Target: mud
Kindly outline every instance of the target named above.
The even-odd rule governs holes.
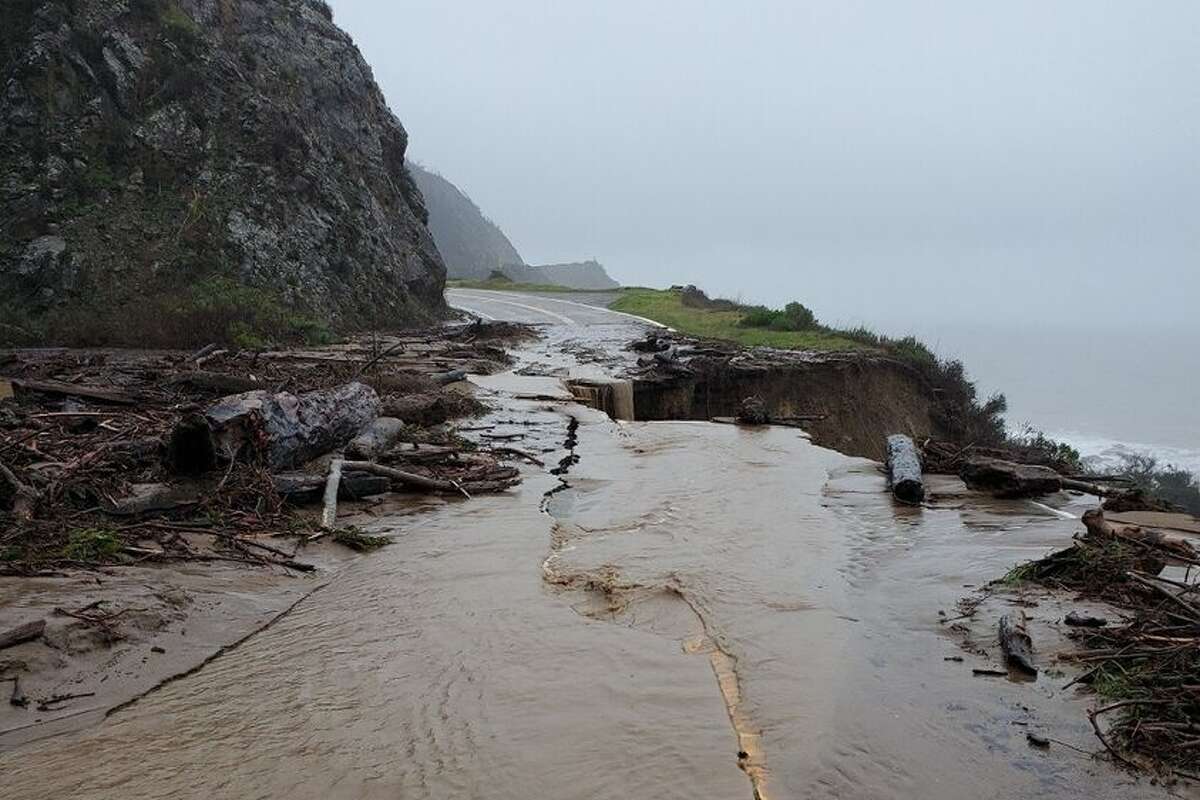
[[[6,701],[13,677],[29,702],[24,708],[7,702],[0,706],[0,750],[9,750],[32,741],[97,724],[109,713],[174,677],[186,674],[220,650],[259,630],[301,598],[325,585],[329,574],[292,576],[276,571],[208,563],[166,567],[131,567],[73,572],[62,577],[9,580],[0,583],[0,628],[5,629],[25,620],[44,619],[48,625],[41,639],[5,649],[0,655]],[[345,557],[334,548],[326,548],[324,559],[316,558],[328,570]],[[73,696],[70,700],[47,704],[51,698]],[[92,624],[80,617],[104,620]]]

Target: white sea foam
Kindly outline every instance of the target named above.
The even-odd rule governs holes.
[[[1097,470],[1120,468],[1124,455],[1147,454],[1156,458],[1160,466],[1171,465],[1189,470],[1200,477],[1200,450],[1195,449],[1144,443],[1119,441],[1108,437],[1074,431],[1046,432],[1050,438],[1067,443],[1079,451],[1087,464]]]

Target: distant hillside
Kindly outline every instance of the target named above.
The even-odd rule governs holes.
[[[601,264],[594,260],[537,266],[526,264],[512,243],[498,226],[485,216],[480,208],[460,189],[442,176],[410,161],[408,167],[423,197],[429,213],[429,228],[446,265],[448,278],[462,280],[487,280],[496,272],[501,272],[514,282],[529,284],[553,284],[582,289],[605,289],[618,287],[618,283],[610,278]]]
[[[429,215],[429,228],[446,265],[448,278],[484,280],[504,264],[524,264],[523,259],[501,229],[485,216],[476,204],[462,191],[443,177],[412,162],[408,162],[409,170],[425,200]]]
[[[542,265],[517,265],[507,264],[500,270],[517,283],[552,284],[581,289],[612,289],[619,288],[619,283],[611,278],[601,264],[594,259],[589,261]]]

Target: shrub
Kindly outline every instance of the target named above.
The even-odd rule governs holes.
[[[1131,480],[1134,487],[1195,515],[1200,515],[1200,477],[1187,470],[1174,465],[1160,465],[1156,458],[1148,454],[1128,454],[1121,457],[1123,462],[1120,473]]]
[[[1042,464],[1050,467],[1062,473],[1072,474],[1084,471],[1081,455],[1076,449],[1065,443],[1052,439],[1039,430],[1026,423],[1021,430],[1010,438],[1009,447],[1015,451],[1022,462]],[[1006,410],[1006,405],[999,412]]]
[[[771,309],[765,306],[742,307],[743,316],[738,323],[739,327],[750,328],[763,328],[779,331],[801,331],[814,330],[820,327],[813,312],[801,303],[791,302],[782,310]]]

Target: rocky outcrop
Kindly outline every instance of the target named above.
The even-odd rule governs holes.
[[[483,214],[480,208],[459,188],[439,174],[409,161],[408,167],[429,209],[429,227],[445,262],[449,277],[457,279],[485,280],[506,264],[524,264],[521,256],[501,229]]]
[[[423,199],[405,166],[407,133],[388,108],[369,68],[348,35],[334,25],[329,5],[319,0],[23,0],[6,5],[2,49],[4,86],[0,107],[0,307],[29,316],[75,309],[77,319],[170,296],[213,275],[267,291],[284,305],[348,328],[390,324],[441,314],[445,269],[429,231]]]

